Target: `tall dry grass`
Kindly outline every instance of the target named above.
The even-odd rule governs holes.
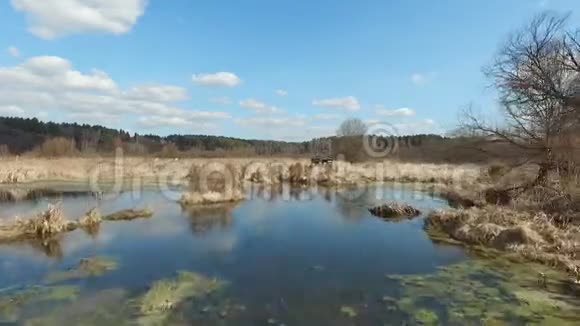
[[[498,249],[517,253],[526,258],[576,273],[580,267],[580,227],[572,225],[562,226],[553,218],[543,212],[519,211],[511,208],[489,205],[481,208],[439,210],[431,213],[425,221],[425,226],[428,231],[445,232],[453,238],[466,243],[488,246]]]

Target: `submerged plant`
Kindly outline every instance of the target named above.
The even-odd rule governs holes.
[[[36,286],[22,289],[16,289],[0,290],[0,321],[6,321],[13,322],[18,320],[21,309],[32,304],[50,301],[70,301],[76,299],[79,292],[79,288],[75,286],[60,286],[42,287]]]
[[[81,325],[85,326],[116,325],[131,325],[130,320],[130,312],[126,303],[126,298],[127,292],[123,289],[114,288],[112,289],[106,289],[82,296],[73,301],[59,305],[53,309],[41,314],[25,320],[23,324],[27,326],[44,326]]]
[[[73,279],[100,276],[109,271],[115,270],[117,267],[117,263],[114,259],[106,257],[93,257],[89,258],[85,258],[81,259],[77,266],[72,269],[65,271],[60,271],[50,274],[46,278],[47,283],[55,283]]]
[[[205,297],[221,288],[225,285],[224,281],[213,278],[209,278],[197,273],[185,271],[180,271],[175,279],[165,279],[154,282],[149,290],[142,297],[137,300],[137,307],[142,316],[139,320],[140,324],[153,324],[160,323],[168,317],[172,311],[187,299],[193,298],[198,299]]]
[[[387,277],[401,284],[402,295],[397,301],[398,309],[407,314],[409,319],[424,325],[450,324],[478,324],[482,322],[487,325],[520,323],[535,324],[551,324],[564,325],[577,323],[580,315],[580,299],[562,292],[562,286],[566,281],[565,275],[536,264],[515,264],[504,258],[488,259],[479,259],[441,268],[436,273],[428,275],[392,275]],[[545,275],[545,284],[538,281],[538,275]],[[442,307],[446,313],[432,307]]]
[[[437,325],[438,323],[438,317],[436,313],[434,311],[426,309],[420,309],[415,312],[414,317],[415,321],[422,325]]]

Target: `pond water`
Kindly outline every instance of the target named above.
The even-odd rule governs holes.
[[[43,243],[0,244],[0,322],[33,325],[110,325],[114,324],[173,325],[412,325],[505,323],[514,324],[579,322],[578,303],[558,275],[535,265],[517,269],[502,260],[476,258],[461,247],[434,243],[423,230],[423,218],[393,222],[384,221],[369,214],[367,207],[393,200],[405,201],[425,212],[446,206],[446,201],[399,186],[391,185],[361,189],[331,189],[299,190],[286,188],[275,192],[253,189],[249,194],[251,199],[238,204],[215,205],[184,209],[153,188],[136,194],[128,192],[98,202],[92,197],[63,198],[62,203],[66,216],[80,216],[95,205],[104,213],[135,207],[146,207],[155,210],[153,218],[122,222],[104,222],[99,229],[89,233],[77,230]],[[26,216],[45,208],[50,200],[1,204],[4,216]],[[540,287],[537,277],[539,270],[549,274],[548,283]],[[93,269],[86,267],[86,258],[102,263]]]

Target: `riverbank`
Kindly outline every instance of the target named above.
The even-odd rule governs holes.
[[[519,254],[527,259],[571,272],[580,272],[580,227],[574,225],[558,226],[552,217],[543,212],[529,212],[494,206],[486,206],[481,208],[439,210],[431,213],[426,220],[426,231],[443,231],[454,239],[468,244],[488,246],[496,249]]]

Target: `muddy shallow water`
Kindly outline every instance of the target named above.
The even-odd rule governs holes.
[[[38,325],[86,325],[119,324],[174,325],[383,325],[488,324],[565,323],[575,324],[580,321],[579,303],[563,281],[563,276],[536,265],[514,265],[500,259],[480,259],[460,247],[433,243],[423,230],[423,218],[389,223],[372,216],[366,208],[392,200],[402,200],[424,211],[447,206],[445,201],[420,192],[413,192],[403,187],[382,186],[359,190],[290,190],[266,194],[257,189],[250,192],[251,199],[236,205],[216,205],[185,209],[156,190],[145,190],[138,195],[126,193],[97,202],[92,196],[63,199],[63,208],[68,216],[79,216],[96,205],[104,213],[132,207],[146,207],[155,210],[155,215],[149,219],[102,224],[99,230],[90,234],[78,230],[48,242],[0,245],[0,321],[17,324]],[[52,199],[1,204],[3,216],[26,216],[45,207]],[[102,264],[86,269],[85,258],[93,258]],[[546,272],[545,283],[538,282],[538,272]]]

